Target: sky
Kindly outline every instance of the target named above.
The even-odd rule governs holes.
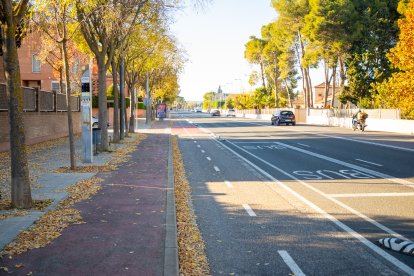
[[[188,58],[184,71],[180,76],[180,95],[188,101],[202,101],[205,93],[211,91],[217,91],[220,85],[224,93],[236,93],[242,90],[249,91],[248,77],[254,68],[244,59],[244,47],[251,35],[261,37],[261,27],[275,20],[277,15],[271,4],[271,0],[213,0],[206,8],[199,10],[189,7],[180,12],[175,18],[175,23],[171,26],[171,30],[185,50]]]

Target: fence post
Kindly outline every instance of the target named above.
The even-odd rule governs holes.
[[[53,95],[53,111],[57,113],[57,93],[56,91],[52,91]]]
[[[36,112],[40,112],[40,98],[39,87],[36,87],[34,88],[35,92],[35,110]]]

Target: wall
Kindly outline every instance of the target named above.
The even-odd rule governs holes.
[[[62,113],[48,113],[44,112],[40,113],[32,112],[26,112],[24,115],[24,120],[26,137],[26,141],[28,145],[59,138],[64,137],[68,135],[67,120],[67,116],[66,112]],[[9,129],[8,112],[0,112],[0,152],[9,150]],[[81,133],[81,112],[73,112],[74,133]]]

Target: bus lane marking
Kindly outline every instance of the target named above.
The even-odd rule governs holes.
[[[349,234],[376,253],[398,268],[410,275],[414,275],[414,269],[404,263],[380,248],[360,234],[331,215],[289,187],[285,184],[278,180],[255,164],[244,157],[223,143],[217,140],[214,140],[218,143],[222,144],[224,147],[265,176],[296,197],[301,201],[316,211],[335,224],[345,232]],[[406,238],[383,225],[362,214],[339,201],[327,195],[290,174],[284,171],[270,163],[258,157],[244,149],[228,141],[231,144],[235,147],[256,159],[288,176],[292,179],[315,191],[328,199],[351,211],[357,215],[396,237],[407,240]],[[271,189],[278,193],[273,186],[269,185]]]
[[[334,163],[366,173],[370,175],[372,175],[379,178],[385,179],[392,182],[410,187],[410,188],[414,188],[414,183],[403,179],[398,178],[382,173],[366,168],[346,162],[333,158],[320,154],[316,153],[289,145],[280,142],[276,142],[274,143],[279,144],[296,151],[322,159],[329,162]]]

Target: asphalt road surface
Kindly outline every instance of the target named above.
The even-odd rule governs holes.
[[[271,126],[270,122],[237,118],[213,117],[206,113],[173,113],[174,125],[173,134],[178,135],[186,171],[192,188],[192,200],[199,226],[206,244],[207,255],[213,275],[414,275],[414,257],[384,248],[378,241],[383,238],[392,237],[414,242],[414,136],[375,132],[355,132],[349,129],[306,125],[286,126]]]

